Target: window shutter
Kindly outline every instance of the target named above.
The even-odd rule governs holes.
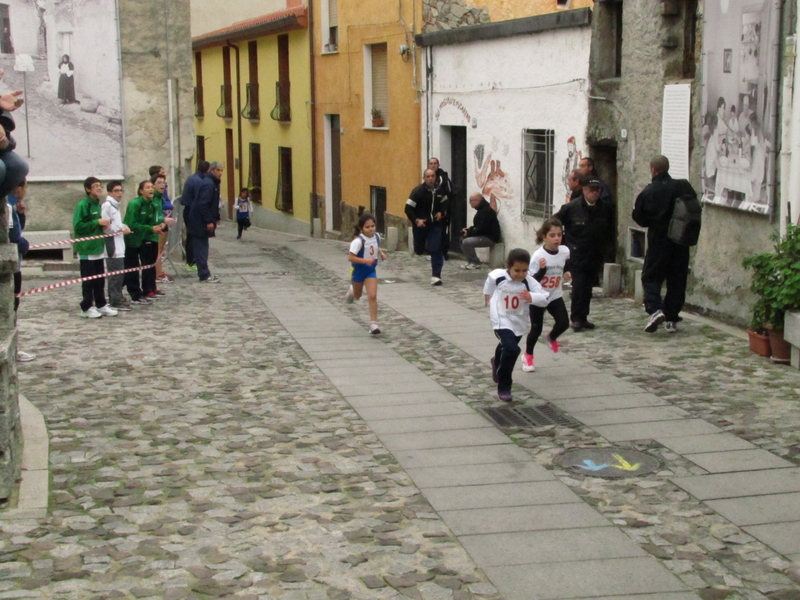
[[[338,27],[338,0],[328,0],[328,27]]]
[[[371,45],[372,59],[372,108],[380,110],[385,123],[388,127],[389,117],[389,105],[387,43]]]

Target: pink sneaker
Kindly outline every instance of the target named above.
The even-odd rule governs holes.
[[[552,355],[554,360],[560,359],[560,346],[558,340],[552,340],[548,334],[546,337],[546,342],[548,343],[550,351]]]
[[[523,353],[522,360],[522,370],[525,372],[535,372],[534,362],[534,358],[532,354]]]

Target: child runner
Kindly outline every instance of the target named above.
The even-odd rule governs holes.
[[[548,295],[537,281],[527,274],[531,256],[526,250],[517,248],[510,251],[506,261],[507,269],[496,269],[490,272],[484,286],[485,304],[490,306],[490,318],[496,336],[500,341],[491,360],[493,381],[498,384],[498,396],[501,401],[511,402],[512,373],[515,363],[520,353],[519,342],[527,330],[530,322],[527,309],[528,305],[546,306],[548,302]]]
[[[356,237],[351,243],[349,251],[349,259],[352,265],[351,270],[351,277],[352,283],[346,295],[345,299],[348,304],[361,297],[364,285],[366,286],[369,303],[370,323],[369,330],[371,334],[381,334],[377,321],[377,280],[376,267],[379,255],[382,260],[386,260],[387,256],[380,248],[380,236],[375,233],[376,223],[375,217],[371,213],[364,212],[360,217],[355,230]]]
[[[571,280],[571,273],[563,271],[570,254],[568,246],[561,244],[563,236],[563,227],[560,221],[554,217],[545,220],[542,226],[537,232],[537,243],[544,244],[532,254],[532,264],[540,268],[533,277],[542,284],[542,288],[549,294],[547,307],[531,305],[530,310],[531,329],[526,340],[526,349],[522,359],[522,368],[524,372],[534,372],[534,346],[542,332],[545,309],[556,321],[546,339],[555,360],[559,357],[559,348],[558,337],[570,327],[569,316],[563,299],[562,282]]]
[[[249,189],[245,187],[241,188],[239,197],[234,202],[234,209],[236,215],[238,230],[237,240],[241,239],[243,231],[247,229],[251,226],[250,217],[252,210],[252,206],[249,197]]]

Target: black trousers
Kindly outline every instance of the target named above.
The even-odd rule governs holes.
[[[14,292],[15,296],[14,301],[14,308],[15,312],[17,311],[20,303],[20,299],[16,296],[21,293],[22,281],[22,276],[21,271],[14,272]]]
[[[532,355],[534,351],[534,347],[543,330],[543,322],[545,311],[547,312],[554,318],[555,322],[549,335],[551,339],[555,340],[569,328],[570,323],[563,297],[550,302],[547,307],[530,306],[531,330],[526,339],[526,353]]]
[[[81,310],[85,312],[94,305],[98,309],[106,306],[105,287],[105,278],[100,278],[82,282],[82,300],[80,304]],[[103,274],[105,273],[104,260],[100,259],[94,260],[80,259],[80,271],[81,277],[86,277]]]
[[[685,300],[689,263],[689,247],[676,244],[668,239],[657,239],[649,242],[641,278],[645,300],[645,309],[649,315],[658,310],[663,310],[667,321],[677,321],[679,314],[683,307]],[[661,289],[664,282],[666,282],[667,290],[662,302]]]
[[[496,336],[500,341],[495,351],[495,365],[498,382],[498,392],[510,392],[513,383],[512,374],[515,364],[521,352],[519,345],[522,336],[517,336],[513,331],[506,329],[495,330]]]
[[[593,264],[583,266],[571,266],[570,271],[572,275],[572,286],[570,316],[571,321],[577,323],[583,323],[587,321],[590,310],[590,306],[592,295],[592,289],[597,277],[597,265]]]
[[[157,242],[151,241],[143,241],[140,250],[140,259],[143,266],[154,265],[149,268],[143,269],[141,273],[142,291],[145,295],[156,291],[156,275],[155,264],[158,252],[158,246]]]
[[[140,271],[134,271],[124,274],[124,284],[133,301],[138,301],[142,296],[142,291],[140,283]],[[125,269],[130,269],[137,268],[141,265],[140,258],[140,248],[134,248],[126,246],[124,263]]]
[[[184,251],[185,250],[186,264],[192,267],[195,263],[193,242],[192,241],[192,237],[189,232],[188,224],[190,209],[189,207],[183,207],[183,214],[186,236]]]

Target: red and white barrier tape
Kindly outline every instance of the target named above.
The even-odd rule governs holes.
[[[163,259],[167,253],[168,244],[166,244],[160,257],[156,259],[156,263],[148,265],[127,269],[121,270],[69,280],[25,291],[14,296],[18,298],[25,296],[51,290],[86,281],[109,277],[115,275],[139,271],[154,268],[159,259]]]
[[[114,233],[82,238],[70,239],[66,240],[33,245],[29,246],[29,250],[32,250],[56,246],[78,242],[117,236],[125,234],[122,232],[116,232]]]

